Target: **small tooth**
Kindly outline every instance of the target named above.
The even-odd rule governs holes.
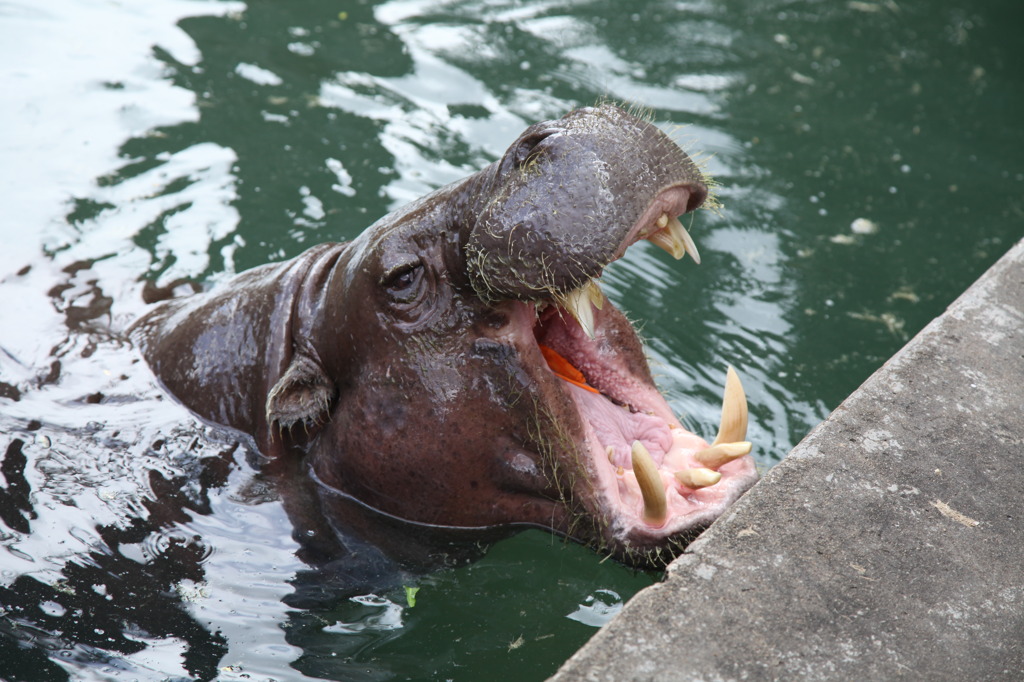
[[[614,464],[615,458],[615,448],[612,446],[607,446],[606,451],[606,455],[610,462]]]
[[[650,525],[655,526],[663,525],[667,517],[667,501],[665,491],[656,465],[645,446],[638,440],[632,443],[632,467],[641,491],[644,505],[644,521]]]
[[[716,484],[721,478],[721,473],[705,468],[692,468],[675,472],[675,478],[683,485],[688,488],[696,490]]]
[[[750,453],[752,446],[751,442],[743,441],[744,442],[725,443],[721,443],[696,452],[693,456],[697,461],[710,469],[717,469],[726,463],[737,459]]]
[[[740,380],[734,369],[730,366],[727,371],[723,400],[722,414],[719,431],[712,445],[714,446],[722,444],[745,442],[748,422],[748,413],[746,397]]]
[[[588,283],[570,292],[560,299],[559,303],[574,317],[589,337],[593,340],[595,333],[593,307],[600,309],[603,307],[604,297],[596,281],[590,279]]]
[[[657,220],[656,224],[658,228],[665,228],[669,221],[669,217],[667,213],[662,213]]]

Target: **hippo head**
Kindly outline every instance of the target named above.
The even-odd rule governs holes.
[[[539,526],[584,542],[625,561],[646,566],[662,564],[756,480],[756,471],[746,441],[746,402],[734,373],[727,380],[723,425],[713,445],[684,429],[654,385],[638,337],[624,315],[605,299],[595,281],[605,267],[638,240],[648,239],[676,254],[700,258],[678,216],[702,205],[708,190],[694,162],[657,127],[608,104],[529,127],[497,163],[379,220],[354,241],[331,252],[309,271],[293,312],[292,351],[267,394],[265,423],[270,440],[305,452],[311,474],[322,490],[416,526],[479,529],[501,526]]]
[[[298,529],[311,516],[334,526],[337,537],[367,516],[417,537],[493,538],[496,528],[545,527],[638,565],[659,565],[713,520],[757,478],[746,435],[746,401],[734,372],[727,375],[722,425],[712,444],[685,430],[653,384],[640,341],[629,322],[603,295],[596,281],[605,267],[638,240],[648,239],[679,257],[700,257],[677,216],[701,206],[708,189],[697,166],[659,128],[609,104],[532,126],[492,165],[383,218],[350,243],[319,245],[290,261],[255,268],[206,293],[165,302],[137,321],[131,332],[164,385],[200,416],[251,433],[265,458],[264,472],[277,472],[278,490]]]

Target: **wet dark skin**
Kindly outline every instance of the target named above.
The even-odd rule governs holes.
[[[660,565],[709,521],[708,512],[664,529],[627,530],[607,492],[602,493],[581,410],[541,354],[539,334],[562,340],[567,363],[608,361],[618,375],[650,392],[655,391],[640,342],[627,319],[607,300],[594,314],[594,334],[586,334],[563,306],[566,296],[596,277],[638,237],[637,226],[698,208],[708,193],[702,175],[691,159],[657,127],[614,106],[602,105],[529,127],[499,161],[382,218],[351,243],[317,245],[293,260],[248,271],[212,291],[159,304],[132,327],[132,336],[167,389],[201,417],[251,434],[270,468],[309,480],[300,505],[287,499],[295,483],[281,485],[285,505],[300,515],[321,514],[336,528],[353,505],[410,528],[443,527],[473,539],[475,530],[539,526],[589,544],[622,560],[642,565]],[[754,481],[745,468],[722,508]],[[639,411],[609,389],[609,399],[623,410]]]

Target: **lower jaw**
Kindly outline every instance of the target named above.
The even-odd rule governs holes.
[[[666,536],[650,537],[642,536],[610,539],[604,538],[595,549],[600,553],[608,554],[618,562],[637,568],[648,569],[661,569],[682,553],[689,544],[704,530],[704,526],[682,530]]]

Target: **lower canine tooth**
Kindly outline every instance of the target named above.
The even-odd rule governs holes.
[[[644,505],[644,521],[653,526],[661,526],[667,518],[667,503],[666,494],[657,467],[645,446],[639,441],[634,441],[632,445],[632,462],[633,470],[639,485]]]
[[[705,468],[694,468],[677,471],[675,474],[676,479],[687,488],[698,489],[710,486],[718,483],[721,478],[721,473]]]
[[[721,443],[697,452],[693,455],[694,459],[710,469],[717,469],[727,463],[750,453],[752,446],[751,442],[744,441],[733,443]]]
[[[747,403],[744,390],[737,374],[734,369],[730,366],[727,371],[723,400],[722,414],[719,431],[712,445],[743,442],[746,438],[748,419]]]

